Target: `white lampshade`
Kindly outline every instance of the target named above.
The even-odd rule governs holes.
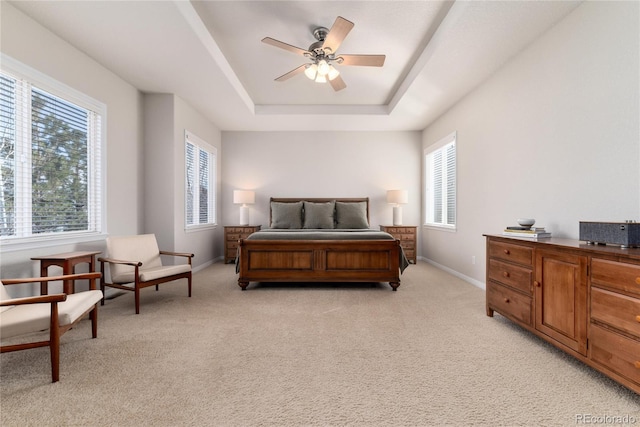
[[[387,193],[387,202],[391,204],[404,204],[408,203],[408,190],[388,190]]]
[[[233,204],[255,204],[255,192],[247,190],[234,190],[233,197]]]

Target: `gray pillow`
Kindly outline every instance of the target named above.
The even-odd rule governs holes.
[[[315,203],[304,201],[304,224],[303,228],[308,229],[332,229],[335,227],[334,222],[335,201],[323,203]]]
[[[369,229],[369,224],[367,219],[366,202],[336,202],[336,222],[337,220],[336,228],[341,229]]]
[[[303,202],[297,202],[287,203],[281,202],[271,202],[271,223],[270,228],[281,229],[298,229],[302,228],[302,212]]]

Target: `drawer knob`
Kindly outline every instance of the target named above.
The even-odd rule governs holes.
[[[511,252],[507,249],[504,249],[504,253],[507,255],[511,254],[509,253]],[[639,278],[640,280],[640,277],[636,279],[637,282]]]
[[[507,303],[511,302],[510,301],[510,299],[508,298],[504,298],[504,302]]]
[[[640,277],[637,277],[635,280],[636,284],[640,285]]]
[[[537,281],[534,281],[534,285],[537,287],[540,287],[541,285],[541,283]]]
[[[506,279],[507,278],[510,276],[509,272],[505,271],[504,270],[503,275]]]
[[[639,322],[640,322],[640,315],[637,315],[635,318],[636,321]]]
[[[640,369],[640,359],[639,361],[635,361],[634,364],[635,367],[639,369]]]

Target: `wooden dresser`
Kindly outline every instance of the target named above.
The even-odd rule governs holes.
[[[590,245],[574,240],[556,238],[535,240],[520,239],[503,236],[485,235],[487,247],[486,307],[487,315],[492,317],[495,311],[634,391],[640,394],[640,249],[622,249],[616,246]]]
[[[249,226],[243,226],[236,225],[232,226],[224,226],[224,249],[225,253],[224,262],[227,263],[234,262],[237,254],[238,242],[240,239],[244,239],[252,233],[261,229],[261,225]]]
[[[417,262],[417,226],[396,226],[380,225],[380,230],[390,234],[400,241],[401,245],[408,260],[414,264]]]

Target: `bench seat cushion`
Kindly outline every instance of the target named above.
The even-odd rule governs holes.
[[[7,310],[3,311],[0,317],[0,337],[5,338],[41,331],[48,330],[50,325],[51,304],[47,303],[16,305],[12,306]],[[102,292],[99,290],[91,290],[67,295],[66,301],[58,303],[59,321],[60,326],[68,325],[74,322],[88,310],[102,299]],[[14,300],[18,301],[24,298],[17,298]]]

